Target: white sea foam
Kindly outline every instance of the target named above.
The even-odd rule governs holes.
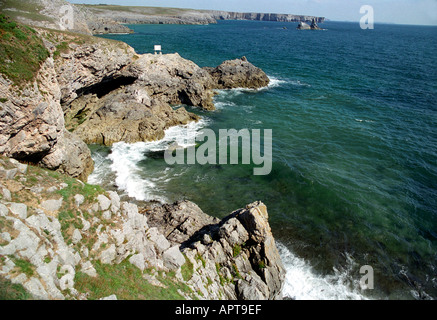
[[[294,255],[286,246],[281,243],[277,242],[277,246],[283,263],[286,269],[286,277],[283,292],[283,296],[297,300],[361,300],[368,299],[360,292],[359,279],[352,280],[351,270],[354,263],[350,256],[348,259],[348,266],[341,272],[335,269],[333,274],[325,276],[318,275],[307,261]]]
[[[224,102],[215,102],[214,104],[217,110],[220,110],[226,107],[233,107],[237,106],[234,102],[228,101]]]
[[[286,80],[282,80],[277,78],[273,76],[268,76],[270,80],[270,81],[267,87],[264,88],[272,88],[280,86],[288,82]]]
[[[355,121],[359,122],[374,123],[374,121],[372,120],[370,120],[356,119],[358,118],[354,119]]]
[[[87,182],[94,185],[101,185],[107,173],[107,166],[105,165],[106,159],[106,157],[105,157],[99,153],[95,152],[92,153],[92,158],[94,162],[94,168],[93,172],[89,175],[88,180]]]
[[[292,85],[297,86],[311,87],[311,85],[300,81],[301,80],[294,80],[290,82]]]
[[[139,142],[130,144],[123,142],[115,143],[112,147],[112,151],[108,158],[112,163],[109,168],[116,174],[115,182],[119,189],[125,191],[127,195],[136,199],[145,201],[150,200],[158,200],[164,202],[168,200],[162,196],[157,195],[157,184],[168,182],[170,178],[166,175],[167,170],[159,174],[159,177],[145,177],[139,163],[146,158],[146,154],[151,151],[153,152],[166,150],[169,145],[176,142],[179,146],[186,147],[191,146],[188,142],[190,138],[194,138],[207,123],[207,121],[203,119],[198,122],[192,122],[187,125],[171,127],[165,131],[165,136],[162,140],[150,142]]]
[[[241,94],[245,92],[255,92],[262,91],[277,87],[282,85],[288,82],[288,81],[277,78],[273,76],[268,76],[269,80],[270,80],[268,85],[267,86],[256,89],[246,88],[239,88],[225,89],[215,90],[218,91],[221,95],[225,94],[231,96],[235,96]]]

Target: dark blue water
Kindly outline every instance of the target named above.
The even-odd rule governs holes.
[[[151,144],[115,144],[110,156],[105,148],[93,148],[98,164],[94,179],[103,171],[98,168],[112,168],[114,181],[125,191],[146,200],[156,198],[171,201],[186,198],[197,203],[205,212],[219,217],[258,199],[267,205],[274,234],[280,244],[281,254],[288,270],[285,295],[299,299],[386,298],[390,299],[437,298],[437,27],[390,25],[376,25],[374,30],[361,30],[358,23],[327,22],[323,24],[324,31],[299,31],[290,23],[241,21],[225,21],[209,26],[150,25],[130,25],[136,34],[104,36],[128,42],[139,53],[152,53],[154,44],[161,44],[164,53],[177,53],[201,66],[215,66],[226,60],[246,56],[249,61],[262,68],[273,81],[269,87],[258,91],[238,90],[221,91],[215,99],[217,112],[204,112],[194,108],[189,109],[205,118],[202,125],[217,131],[221,129],[273,129],[273,169],[269,176],[253,176],[251,166],[235,165],[211,166],[168,166],[162,158],[150,156]],[[363,290],[357,285],[361,276],[359,270],[365,264],[374,268],[374,290]]]

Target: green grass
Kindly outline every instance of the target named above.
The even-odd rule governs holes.
[[[184,255],[186,262],[181,268],[182,278],[183,276],[184,281],[189,281],[192,277],[194,273],[194,266],[192,262],[187,258],[185,254]]]
[[[233,257],[237,257],[241,252],[241,246],[237,244],[233,247]]]
[[[63,182],[69,185],[61,190],[55,192],[59,194],[64,198],[64,201],[69,202],[73,201],[74,195],[79,194],[83,195],[86,201],[90,201],[96,198],[100,194],[105,192],[103,188],[99,186],[86,183],[83,184],[77,181],[76,179],[65,176],[57,172],[50,172],[51,176],[56,175],[63,178]]]
[[[20,270],[21,272],[25,274],[29,277],[31,277],[34,275],[35,269],[34,271],[34,266],[27,260],[17,258],[14,256],[9,256],[9,257]]]
[[[34,79],[43,61],[49,57],[49,52],[41,40],[33,29],[15,22],[5,15],[0,14],[0,72],[15,84],[21,87],[25,84]]]
[[[32,295],[28,293],[21,284],[13,284],[11,281],[0,276],[0,300],[28,300],[32,299]]]
[[[2,0],[0,3],[0,9],[3,11],[8,9],[9,8],[16,10],[20,12],[34,13],[38,13],[45,8],[43,6],[35,1],[29,0]]]
[[[65,53],[69,51],[69,47],[67,42],[63,41],[58,46],[57,44],[56,49],[53,55],[56,57],[60,55],[61,53]]]
[[[81,272],[76,272],[75,279],[75,288],[80,292],[89,294],[88,299],[93,300],[115,294],[119,300],[180,300],[185,298],[178,293],[178,289],[190,294],[190,289],[184,284],[176,281],[174,272],[170,272],[166,273],[160,272],[157,278],[166,288],[154,286],[142,277],[142,271],[128,262],[128,258],[117,265],[102,264],[97,260],[94,265],[98,275],[97,277],[91,277]],[[150,273],[150,270],[144,271]]]

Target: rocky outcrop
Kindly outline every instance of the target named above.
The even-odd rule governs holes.
[[[47,45],[55,54],[55,70],[58,82],[61,88],[61,102],[64,107],[70,103],[79,96],[90,90],[95,90],[97,85],[106,90],[112,89],[110,84],[119,71],[131,63],[133,59],[137,56],[133,48],[122,42],[114,41],[93,37],[82,37],[61,33],[56,33],[56,38],[50,37],[50,32],[41,30]]]
[[[126,26],[117,22],[111,20],[95,18],[96,17],[92,17],[87,19],[87,25],[91,33],[95,35],[100,34],[120,34],[133,33],[133,30],[132,30]]]
[[[49,53],[49,57],[45,60],[32,83],[17,91],[13,83],[4,77],[0,77],[0,94],[2,101],[0,128],[0,153],[10,157],[39,164],[85,180],[92,170],[93,165],[89,151],[83,142],[110,145],[121,140],[129,143],[162,139],[165,130],[172,126],[186,124],[200,118],[182,107],[176,109],[170,106],[183,104],[201,108],[205,110],[214,110],[213,89],[246,88],[258,88],[266,86],[269,80],[264,72],[250,63],[245,58],[227,61],[215,68],[201,68],[191,61],[184,59],[178,54],[151,54],[137,55],[133,48],[124,43],[105,39],[38,28],[38,33]]]
[[[193,62],[183,58],[178,53],[162,55],[146,54],[142,55],[136,60],[122,71],[121,75],[125,77],[133,77],[137,79],[137,83],[143,86],[147,91],[152,99],[156,99],[169,104],[185,104],[198,107],[207,110],[213,110],[214,106],[212,100],[214,94],[210,90],[213,86],[212,80],[208,73]]]
[[[298,26],[297,27],[298,30],[309,30],[311,29],[310,25],[306,24],[308,23],[303,22],[299,22]]]
[[[100,59],[100,53],[93,57],[96,51],[91,52],[82,59],[84,49],[75,48],[70,54],[60,55],[66,61],[61,64],[60,77],[70,78],[70,74],[83,75],[80,83],[66,81],[64,88],[72,88],[64,91],[64,110],[67,129],[71,130],[87,143],[97,143],[109,145],[119,141],[124,141],[129,143],[162,139],[165,130],[172,126],[183,125],[200,118],[194,114],[186,111],[185,107],[173,108],[169,106],[184,104],[201,108],[205,110],[214,110],[213,97],[213,89],[236,88],[259,88],[267,85],[269,80],[263,71],[249,63],[245,58],[226,62],[214,69],[202,69],[192,62],[183,58],[177,53],[164,55],[146,54],[132,57],[131,62],[120,68],[124,64],[116,63],[105,79],[96,76],[95,70],[103,69],[95,66],[92,73],[83,65],[89,66]],[[78,66],[68,72],[64,72],[71,60]],[[96,85],[88,85],[96,81]],[[86,87],[82,83],[89,83]],[[90,78],[90,82],[84,80]]]
[[[314,20],[313,18],[310,28],[313,30],[321,30],[321,29],[318,25],[315,18]]]
[[[72,130],[84,141],[89,144],[96,143],[109,146],[116,142],[123,141],[127,143],[132,143],[140,141],[149,141],[158,140],[164,138],[164,131],[172,126],[183,125],[200,118],[194,114],[187,112],[184,107],[174,110],[166,103],[161,102],[156,99],[151,99],[147,91],[141,84],[134,84],[114,90],[100,99],[94,94],[84,96],[77,99],[72,103],[66,112],[67,128]]]
[[[297,28],[299,30],[323,30],[318,26],[317,21],[317,19],[312,19],[311,24],[312,25],[308,25],[308,24],[304,22],[300,22]]]
[[[191,299],[280,299],[284,276],[284,270],[270,229],[266,207],[259,201],[234,212],[222,220],[205,215],[194,203],[184,201],[169,205],[158,205],[142,208],[131,202],[122,200],[116,192],[106,192],[100,188],[84,184],[78,180],[40,168],[26,165],[1,156],[0,163],[0,282],[3,288],[22,286],[30,299],[51,299],[55,300],[72,299],[164,299],[169,297]],[[119,276],[122,286],[115,287],[110,284]]]
[[[182,251],[195,267],[200,266],[199,273],[186,283],[213,299],[241,299],[245,300],[276,299],[280,298],[282,286],[285,274],[285,270],[280,259],[268,221],[268,215],[266,207],[262,202],[256,202],[248,205],[243,209],[237,210],[222,220],[208,216],[196,204],[186,201],[170,205],[163,205],[148,211],[148,220],[150,225],[156,226],[161,233],[165,235],[172,245],[180,245]],[[211,290],[207,290],[204,285],[209,279],[213,279],[217,286]]]
[[[247,61],[246,57],[242,57],[241,59],[229,60],[224,62],[216,68],[205,68],[209,73],[213,79],[214,85],[213,83],[214,88],[220,89],[243,88],[258,89],[267,86],[270,80],[266,74],[259,68]]]

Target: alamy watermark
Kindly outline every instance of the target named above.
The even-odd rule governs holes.
[[[372,266],[368,265],[365,265],[360,268],[360,274],[364,274],[363,275],[360,280],[360,286],[362,290],[374,289],[374,271]]]
[[[73,6],[69,5],[64,5],[60,7],[59,11],[60,15],[60,19],[59,23],[61,28],[65,30],[70,30],[74,29],[74,10]]]
[[[164,154],[164,158],[167,164],[171,165],[176,164],[198,164],[202,165],[209,164],[253,164],[260,167],[253,167],[253,175],[268,175],[272,169],[272,129],[266,129],[262,130],[258,129],[242,129],[237,131],[236,129],[219,129],[218,142],[216,133],[210,129],[203,129],[199,135],[190,138],[186,135],[184,139],[184,143],[190,146],[187,148],[182,148],[178,146],[172,146],[167,149]],[[197,142],[204,142],[198,146]]]
[[[364,30],[365,29],[374,29],[374,10],[372,6],[368,5],[362,5],[360,9],[360,14],[365,14],[361,17],[360,22],[360,28]]]

